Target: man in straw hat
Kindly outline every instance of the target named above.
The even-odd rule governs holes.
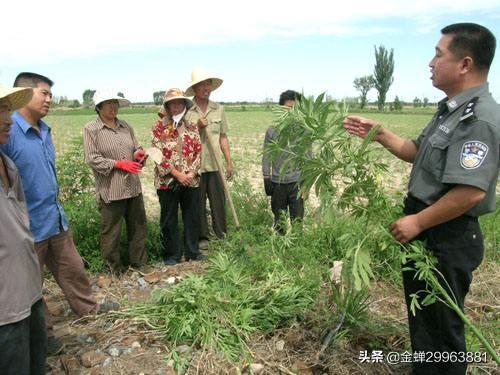
[[[14,83],[15,87],[33,87],[33,96],[27,104],[20,108],[12,115],[13,123],[11,130],[11,136],[7,144],[0,145],[0,149],[14,161],[20,173],[30,217],[30,226],[34,239],[42,276],[44,264],[52,273],[56,281],[61,288],[72,310],[80,317],[92,313],[103,312],[118,308],[117,302],[107,301],[103,304],[98,304],[92,292],[89,280],[85,272],[83,262],[76,248],[65,212],[58,198],[59,188],[57,180],[55,161],[55,151],[49,126],[41,119],[48,114],[52,100],[51,88],[54,83],[49,78],[35,73],[22,72],[17,76]],[[50,356],[61,352],[65,346],[54,335],[50,313],[44,300],[48,342],[47,352]]]
[[[0,219],[0,370],[4,374],[45,374],[46,350],[47,341],[42,298],[40,270],[29,225],[28,211],[18,171],[14,163],[0,151],[0,206],[3,210]],[[6,88],[0,86],[0,145],[7,144],[12,124],[11,111],[23,106],[30,101],[33,91],[29,88]]]
[[[191,83],[186,92],[186,96],[194,96],[193,105],[186,115],[186,121],[195,123],[199,126],[202,143],[202,156],[200,188],[199,194],[200,198],[200,214],[201,218],[200,229],[200,249],[207,249],[209,233],[206,215],[206,201],[208,196],[212,217],[212,224],[215,235],[219,238],[223,238],[227,230],[226,220],[224,188],[218,172],[216,160],[217,155],[212,154],[208,144],[208,136],[221,147],[212,151],[217,153],[221,151],[226,161],[226,177],[230,178],[233,173],[233,166],[231,158],[228,136],[228,124],[223,106],[210,100],[209,99],[211,92],[220,87],[223,81],[209,74],[201,69],[193,69],[191,77]]]

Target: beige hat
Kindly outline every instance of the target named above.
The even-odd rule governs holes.
[[[0,99],[6,99],[10,102],[12,111],[16,110],[26,105],[31,100],[33,93],[33,88],[18,87],[14,88],[6,87],[0,85]]]
[[[191,99],[187,97],[181,89],[177,88],[172,88],[168,90],[165,93],[163,100],[163,105],[161,109],[159,110],[158,114],[160,118],[162,118],[167,114],[165,105],[170,101],[178,99],[183,99],[185,102],[186,108],[187,110],[192,107],[193,103]]]
[[[207,72],[200,68],[194,68],[191,74],[191,82],[190,86],[186,90],[186,96],[195,96],[193,86],[203,81],[208,80],[212,80],[212,92],[222,85],[223,80],[207,73]]]
[[[119,104],[120,107],[123,107],[128,106],[132,103],[127,99],[123,98],[115,94],[113,94],[113,92],[109,90],[99,90],[94,93],[94,95],[93,99],[95,106],[97,106],[103,102],[111,100],[117,100]]]

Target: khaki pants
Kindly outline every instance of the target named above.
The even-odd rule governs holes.
[[[62,232],[43,241],[35,243],[35,249],[37,253],[39,261],[43,285],[43,269],[45,264],[50,271],[66,298],[73,312],[80,317],[87,315],[96,311],[98,307],[97,302],[93,295],[91,288],[90,283],[85,271],[83,262],[74,244],[71,230]],[[48,335],[53,337],[53,323],[44,298],[45,319]]]
[[[227,231],[225,204],[225,197],[223,185],[218,172],[206,172],[201,174],[199,189],[199,193],[200,205],[199,209],[200,215],[200,240],[209,238],[209,231],[207,219],[206,204],[207,197],[208,198],[210,206],[213,230],[217,238],[223,239]]]
[[[130,264],[136,267],[146,264],[148,259],[145,244],[147,228],[146,216],[142,193],[136,197],[104,203],[101,199],[99,206],[102,220],[101,227],[101,253],[104,259],[112,270],[119,271],[123,266],[120,256],[120,243],[121,225],[124,218],[127,230],[129,256]]]

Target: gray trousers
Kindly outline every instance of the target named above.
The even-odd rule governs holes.
[[[142,193],[137,196],[131,198],[104,203],[101,199],[99,206],[102,220],[101,227],[101,253],[104,259],[112,270],[119,271],[123,266],[120,256],[120,237],[122,220],[125,219],[127,234],[130,265],[138,267],[147,263],[148,258],[145,245],[147,230],[146,216]]]
[[[206,207],[206,201],[208,197],[210,206],[213,230],[217,238],[221,239],[225,236],[227,229],[225,206],[225,198],[223,185],[218,172],[206,172],[201,174],[199,189],[199,199],[200,205],[199,209],[200,215],[200,228],[199,239],[208,239],[209,235]]]

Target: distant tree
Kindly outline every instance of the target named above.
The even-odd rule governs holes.
[[[374,86],[378,93],[378,98],[377,102],[379,111],[383,110],[385,103],[386,99],[386,95],[394,79],[393,77],[394,67],[394,60],[393,49],[391,49],[389,53],[384,46],[379,46],[378,49],[375,45],[375,58],[376,62],[375,64],[373,78],[374,76]]]
[[[97,90],[86,89],[83,93],[82,98],[83,96],[83,104],[87,105],[91,105],[92,103],[93,97],[96,91]]]
[[[413,106],[416,108],[418,108],[422,106],[422,102],[420,98],[416,97],[415,97],[413,101]]]
[[[125,98],[124,94],[122,92],[118,92],[117,95],[118,97]]]
[[[399,111],[401,111],[403,107],[402,103],[398,97],[399,96],[396,96],[393,103],[394,110]]]
[[[429,99],[426,97],[424,97],[423,102],[423,106],[424,108],[428,106],[429,104]]]
[[[362,109],[365,107],[367,99],[367,92],[374,87],[375,83],[374,79],[372,75],[368,75],[368,76],[359,77],[354,79],[353,84],[356,89],[356,90],[360,92],[360,108]]]
[[[265,97],[263,101],[261,102],[265,105],[265,109],[267,110],[270,110],[272,106],[273,102],[273,98],[269,97]]]
[[[165,91],[157,91],[153,93],[153,100],[155,105],[161,105],[163,101],[163,98],[165,94]]]

